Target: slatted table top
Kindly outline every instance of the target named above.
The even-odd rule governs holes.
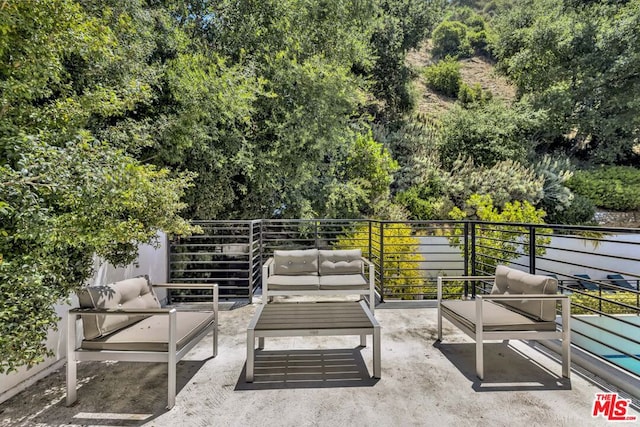
[[[332,329],[372,328],[378,324],[363,302],[329,302],[307,303],[274,303],[260,306],[254,318],[256,331],[281,330]]]

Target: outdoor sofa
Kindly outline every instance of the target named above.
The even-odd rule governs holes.
[[[77,401],[77,361],[102,361],[106,360],[168,363],[168,388],[167,409],[174,407],[176,394],[176,364],[208,333],[213,332],[213,357],[217,356],[218,334],[218,286],[214,284],[174,284],[152,285],[146,276],[121,281],[101,286],[86,287],[78,293],[80,308],[69,309],[67,329],[67,406]],[[200,310],[179,311],[175,308],[162,308],[153,288],[211,289],[213,305]],[[76,328],[78,318],[82,319],[83,338],[78,342]]]
[[[273,256],[264,263],[262,281],[263,303],[267,303],[269,298],[273,296],[292,295],[311,295],[315,296],[337,294],[347,295],[351,294],[368,295],[370,310],[374,314],[375,306],[375,272],[373,263],[363,257],[360,249],[336,250],[304,249],[300,250],[275,250]]]
[[[438,318],[438,340],[442,341],[442,318],[447,319],[473,339],[476,344],[476,373],[479,379],[484,379],[483,347],[484,341],[517,339],[528,340],[543,340],[560,339],[562,343],[562,377],[570,377],[570,296],[557,294],[557,278],[541,275],[534,275],[498,264],[494,276],[473,276],[437,277]],[[493,280],[492,288],[489,294],[476,294],[475,300],[451,300],[443,298],[443,284],[447,281],[480,281]],[[557,302],[561,302],[560,330],[557,329]]]

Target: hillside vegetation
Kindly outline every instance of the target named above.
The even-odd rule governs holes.
[[[157,243],[158,230],[177,236],[200,231],[188,220],[266,218],[497,219],[554,223],[589,223],[603,190],[589,185],[600,178],[600,165],[634,169],[623,176],[635,176],[640,153],[640,42],[640,0],[606,1],[547,0],[441,1],[409,0],[154,0],[21,0],[0,3],[0,295],[0,372],[40,362],[47,353],[45,338],[58,319],[52,305],[83,285],[91,273],[94,253],[117,266],[134,260],[138,243]],[[637,207],[636,192],[626,191],[623,177],[605,199],[620,210]]]

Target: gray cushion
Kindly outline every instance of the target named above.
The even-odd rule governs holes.
[[[319,277],[317,276],[302,275],[298,276],[286,275],[273,275],[267,278],[267,284],[269,290],[318,290],[319,286]]]
[[[308,249],[306,250],[278,250],[274,251],[274,274],[279,275],[318,275],[318,249]]]
[[[369,288],[369,284],[362,274],[351,274],[349,275],[341,274],[339,275],[325,275],[319,277],[321,290],[360,290]]]
[[[147,277],[143,276],[105,285],[85,287],[78,292],[79,304],[81,308],[128,308],[135,309],[160,308],[160,304]],[[145,318],[145,316],[113,315],[82,315],[85,340],[107,335]]]
[[[363,264],[361,259],[362,253],[360,249],[354,249],[350,250],[320,250],[318,255],[320,264],[319,271],[320,276],[321,275],[360,274],[362,272]]]
[[[483,302],[483,330],[486,331],[552,331],[556,329],[556,325],[554,321],[546,322],[537,321],[513,311],[503,306],[489,301]],[[445,300],[441,302],[441,308],[443,312],[450,315],[471,329],[475,331],[476,317],[476,301]]]
[[[135,351],[168,351],[169,315],[152,315],[126,328],[122,329],[107,336],[90,340],[85,339],[82,343],[82,348],[94,350]],[[181,349],[199,333],[214,322],[214,312],[192,312],[176,312],[177,350]]]
[[[534,275],[518,270],[502,266],[497,266],[495,283],[490,294],[506,294],[510,295],[531,294],[556,294],[558,289],[557,284],[557,279],[548,276]],[[556,314],[556,300],[515,300],[513,301],[500,301],[500,303],[515,309],[522,313],[533,317],[538,320],[549,321],[555,320]]]

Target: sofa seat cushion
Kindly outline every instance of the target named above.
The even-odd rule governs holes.
[[[308,249],[306,250],[274,250],[274,275],[318,275],[318,249]]]
[[[89,340],[83,340],[81,348],[89,350],[136,351],[147,351],[164,352],[168,351],[169,321],[169,315],[153,315],[107,336]],[[195,336],[213,323],[216,315],[212,312],[190,312],[177,312],[176,326],[177,338],[177,349],[179,350],[192,340]]]
[[[317,276],[302,275],[298,276],[286,275],[273,275],[267,278],[267,285],[270,290],[287,290],[291,291],[296,290],[319,290],[319,277]]]
[[[353,274],[347,275],[342,274],[338,275],[324,275],[319,277],[320,281],[320,290],[361,290],[369,288],[369,284],[363,275],[359,274]]]
[[[112,308],[135,309],[160,308],[160,304],[147,277],[142,276],[105,285],[84,287],[78,294],[80,308],[89,308],[108,309]],[[91,339],[107,335],[141,320],[146,316],[112,315],[82,315],[84,335],[85,339]]]
[[[488,301],[483,301],[483,331],[552,331],[556,330],[556,326],[555,321],[537,321],[513,311],[501,305]],[[469,328],[475,331],[476,307],[476,301],[446,300],[441,302],[441,309]]]
[[[496,267],[495,282],[492,289],[491,294],[523,295],[532,294],[556,294],[558,289],[557,279],[548,276],[536,275],[531,274],[504,266],[500,265]],[[510,307],[525,315],[534,317],[535,319],[545,321],[554,321],[556,317],[556,300],[514,300],[512,301],[502,301],[499,303]]]
[[[318,252],[319,270],[319,275],[341,275],[360,274],[363,270],[362,253],[360,249],[354,249],[350,250],[321,250]]]

